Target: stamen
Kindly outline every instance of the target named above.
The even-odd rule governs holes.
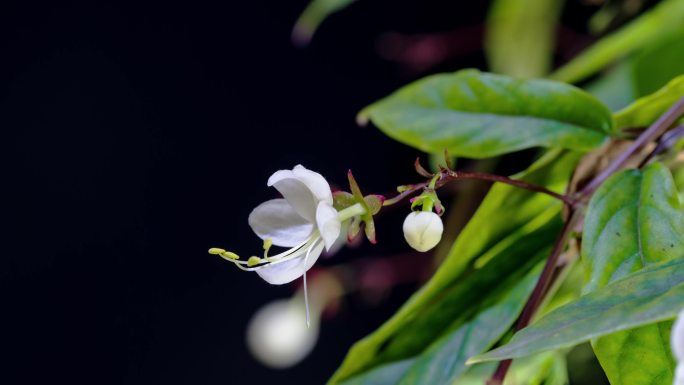
[[[249,258],[247,262],[247,265],[251,267],[254,266],[259,265],[262,261],[262,259],[258,257],[254,256],[253,256]]]
[[[307,328],[310,328],[310,309],[308,299],[307,275],[306,265],[311,252],[316,246],[320,240],[318,237],[307,250],[307,252],[303,262],[304,271],[303,278],[303,283],[304,297],[306,314],[306,318]]]
[[[263,243],[264,255],[264,259],[267,259],[268,261],[268,253],[273,243],[271,238],[266,238]]]

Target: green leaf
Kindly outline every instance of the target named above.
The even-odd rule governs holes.
[[[660,163],[654,163],[642,170],[626,170],[609,178],[599,189],[590,202],[585,221],[585,233],[582,246],[582,261],[587,269],[588,281],[585,287],[585,292],[593,291],[643,268],[647,265],[684,256],[684,236],[680,233],[684,225],[684,214],[681,209],[677,190],[669,170]],[[670,328],[670,324],[654,324],[601,337],[591,344],[612,385],[649,385],[657,378],[671,384],[674,364],[669,347],[669,333],[662,333]],[[640,364],[637,371],[634,364]]]
[[[391,318],[376,331],[354,345],[330,383],[336,383],[358,375],[388,362],[414,357],[419,354],[449,328],[457,327],[471,317],[479,304],[489,295],[497,295],[497,287],[512,279],[518,279],[530,262],[545,256],[560,226],[559,216],[561,204],[548,196],[514,188],[510,186],[495,184],[477,212],[461,234],[450,254],[432,278]],[[530,167],[529,171],[516,177],[562,191],[581,154],[558,151],[552,151]]]
[[[633,79],[632,63],[629,61],[623,61],[583,87],[588,92],[599,99],[613,111],[620,110],[635,101],[638,97],[635,83]]]
[[[541,264],[517,284],[510,292],[494,305],[484,310],[471,320],[439,339],[423,352],[397,383],[399,385],[439,385],[452,383],[462,375],[467,369],[465,362],[470,356],[486,351],[508,330],[517,318],[527,298],[531,292],[538,278],[541,268]]]
[[[565,357],[563,353],[559,351],[552,351],[533,356],[515,360],[508,371],[503,385],[568,385],[568,376]],[[492,375],[496,369],[497,365],[490,363],[473,365],[467,373],[451,385],[483,385]]]
[[[616,129],[639,127],[645,127],[650,125],[654,122],[675,103],[684,96],[684,74],[672,80],[659,90],[652,94],[639,99],[627,107],[617,112],[614,116]]]
[[[403,375],[411,366],[414,363],[415,359],[408,359],[381,366],[360,375],[347,380],[341,383],[341,385],[382,385],[395,384],[400,380]]]
[[[571,83],[577,82],[597,72],[612,62],[651,44],[664,37],[684,30],[684,0],[664,0],[651,10],[609,35],[601,39],[570,62],[553,73],[550,77],[555,80]]]
[[[631,60],[635,86],[638,96],[643,96],[655,92],[677,76],[684,74],[684,32],[673,35],[659,41],[655,44],[646,48],[640,52]]]
[[[612,131],[612,118],[607,107],[588,93],[566,84],[544,80],[519,80],[504,76],[480,72],[476,70],[464,70],[453,73],[429,76],[404,87],[391,95],[363,109],[357,117],[361,125],[370,120],[386,134],[396,140],[429,153],[440,153],[447,149],[450,154],[475,158],[485,158],[538,146],[587,151],[599,146]]]
[[[558,218],[553,218],[535,231],[520,237],[518,242],[508,250],[502,250],[485,265],[462,276],[458,283],[442,291],[440,296],[431,298],[431,302],[422,302],[416,305],[410,306],[414,312],[408,313],[403,309],[374,333],[358,342],[353,346],[342,364],[329,383],[335,384],[361,374],[381,365],[414,357],[420,354],[432,343],[445,333],[466,323],[490,301],[501,297],[538,262],[549,253],[549,241],[561,226]]]
[[[558,19],[564,0],[497,0],[491,5],[487,22],[487,30],[485,48],[490,68],[495,72],[517,77],[528,78],[542,77],[548,73],[552,60]]]
[[[604,287],[581,297],[577,300],[551,312],[533,324],[515,334],[509,343],[487,353],[471,358],[468,363],[496,361],[527,356],[550,350],[571,347],[580,343],[608,334],[674,318],[684,306],[684,257],[651,265],[638,272],[611,283]]]
[[[345,8],[358,0],[311,0],[296,22],[292,34],[292,38],[295,43],[299,45],[307,45],[322,22],[332,14]]]
[[[583,292],[594,291],[610,282],[623,277],[649,264],[684,256],[684,214],[681,209],[676,188],[669,170],[659,163],[655,163],[642,170],[625,170],[611,177],[596,191],[589,204],[584,224],[584,234],[582,242],[582,259],[588,279]]]
[[[440,268],[427,286],[429,291],[436,295],[470,264],[474,261],[487,261],[488,254],[499,249],[505,249],[511,242],[515,242],[516,238],[510,236],[520,231],[526,232],[537,227],[540,221],[545,221],[545,216],[554,216],[558,214],[562,206],[560,202],[546,195],[533,192],[502,184],[495,183],[451,248]],[[564,191],[574,169],[583,154],[572,152],[555,150],[549,152],[524,172],[512,177],[546,187],[559,193]]]
[[[670,385],[673,381],[673,376],[676,364],[671,354],[670,347],[670,332],[672,325],[671,320],[611,334],[600,338],[592,342],[593,349],[611,384],[612,385],[648,385],[657,384]]]

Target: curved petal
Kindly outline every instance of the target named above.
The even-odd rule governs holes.
[[[293,171],[287,170],[280,170],[273,174],[268,180],[267,185],[275,187],[289,203],[297,213],[311,223],[315,222],[315,214],[318,201],[313,192],[309,189],[307,185],[296,177]]]
[[[338,213],[331,204],[324,202],[320,202],[317,207],[316,214],[316,221],[317,227],[325,244],[327,251],[331,248],[340,234],[341,228],[341,222]]]
[[[304,242],[315,229],[312,223],[298,214],[289,203],[284,199],[274,199],[265,202],[256,207],[249,215],[248,222],[254,232],[262,239],[270,238],[275,246],[292,247]]]
[[[288,261],[265,266],[255,271],[259,276],[269,283],[275,285],[279,285],[291,282],[300,277],[314,265],[322,252],[324,247],[323,243],[318,243],[310,250],[308,257],[306,256],[307,252],[305,251],[298,257]]]
[[[296,165],[293,170],[293,175],[307,186],[317,200],[320,201],[326,202],[332,205],[333,203],[333,198],[330,186],[324,177],[318,173],[307,169],[301,165]]]

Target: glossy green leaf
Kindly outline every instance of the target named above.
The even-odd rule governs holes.
[[[494,72],[522,78],[534,78],[546,75],[550,68],[553,56],[557,24],[564,1],[560,0],[497,0],[491,5],[487,22],[487,30],[485,48],[490,69]]]
[[[641,98],[625,108],[617,112],[614,116],[615,124],[617,129],[636,127],[644,127],[648,126],[654,122],[675,103],[684,96],[684,74],[672,80],[659,90],[652,94]]]
[[[311,0],[296,22],[292,34],[292,38],[295,44],[302,45],[307,45],[322,22],[332,14],[345,8],[358,0]]]
[[[602,288],[581,297],[577,300],[551,312],[533,324],[515,334],[509,343],[482,355],[471,358],[470,363],[489,361],[497,361],[505,359],[523,357],[551,350],[570,347],[604,335],[674,318],[684,306],[684,257],[649,266],[624,278],[611,283]]]
[[[684,0],[665,0],[652,9],[618,30],[600,40],[567,64],[559,69],[550,76],[552,79],[572,83],[580,81],[602,69],[609,64],[657,41],[669,35],[684,31]]]
[[[599,338],[592,342],[592,346],[599,361],[612,385],[672,385],[675,363],[670,350],[670,332],[672,325],[672,321],[665,321],[615,333]]]
[[[596,191],[589,204],[584,224],[584,234],[582,244],[582,259],[588,279],[583,292],[590,292],[602,287],[608,283],[640,269],[649,264],[684,256],[684,214],[681,210],[677,191],[670,173],[661,163],[655,163],[642,170],[625,170],[611,177]]]
[[[485,299],[497,285],[520,274],[519,270],[530,261],[544,256],[560,226],[559,215],[561,204],[548,196],[514,188],[509,186],[496,184],[462,233],[446,259],[432,278],[391,318],[375,332],[354,345],[330,383],[336,383],[358,375],[385,363],[416,356],[448,329],[458,327],[454,322],[464,322],[477,309],[476,305]],[[552,151],[532,166],[528,172],[517,177],[561,191],[569,178],[580,155],[575,153]]]
[[[642,170],[626,170],[608,179],[598,190],[590,202],[585,221],[585,233],[582,246],[582,259],[587,271],[588,280],[584,292],[594,291],[617,279],[623,278],[647,265],[684,256],[684,235],[680,232],[684,225],[684,214],[681,209],[677,190],[670,172],[661,163],[655,163]],[[663,333],[671,328],[669,324],[654,324],[601,337],[591,344],[612,385],[650,385],[658,377],[666,383],[671,383],[674,364],[669,347],[669,333]],[[640,364],[648,369],[635,369],[634,364]]]
[[[607,107],[588,93],[566,84],[544,80],[523,80],[471,70],[464,70],[453,73],[429,76],[402,88],[393,94],[367,107],[359,113],[358,119],[360,123],[371,121],[386,134],[396,140],[429,153],[438,153],[448,150],[450,154],[475,158],[484,158],[538,146],[587,151],[599,146],[612,131],[612,117]]]
[[[535,270],[517,284],[513,289],[494,305],[481,312],[472,319],[459,327],[454,331],[443,336],[422,353],[397,383],[399,385],[439,385],[452,383],[462,375],[468,368],[465,363],[470,356],[484,352],[500,339],[518,317],[538,278],[541,264]]]

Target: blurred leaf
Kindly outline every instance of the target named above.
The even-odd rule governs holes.
[[[453,383],[457,379],[467,370],[466,361],[470,356],[484,352],[500,339],[518,317],[538,278],[541,268],[541,264],[518,283],[497,303],[481,312],[472,319],[459,327],[454,331],[443,336],[422,353],[397,384],[402,385],[437,385]]]
[[[571,61],[551,74],[550,78],[570,83],[577,82],[597,72],[609,64],[653,43],[658,40],[672,34],[684,31],[684,0],[664,0],[652,9],[613,33],[604,37]]]
[[[634,78],[632,64],[630,61],[623,61],[616,66],[608,70],[595,80],[583,87],[588,92],[600,100],[609,107],[612,111],[616,111],[627,106],[638,98]]]
[[[646,265],[667,260],[684,255],[684,214],[681,209],[677,192],[670,172],[661,163],[654,163],[641,170],[625,170],[611,177],[602,184],[590,201],[584,223],[584,233],[582,243],[582,259],[588,278],[583,292],[590,292],[640,269]]]
[[[668,37],[648,47],[636,55],[632,61],[632,70],[634,74],[634,79],[635,87],[638,96],[643,96],[655,92],[664,86],[674,78],[680,75],[684,74],[684,32],[682,32]]]
[[[304,46],[308,44],[316,31],[320,25],[328,16],[345,8],[358,0],[311,0],[296,22],[292,34],[292,39],[295,44]]]
[[[486,260],[491,252],[500,249],[505,249],[513,238],[509,237],[529,227],[538,226],[534,223],[545,215],[555,215],[560,212],[562,205],[557,201],[549,196],[502,184],[494,184],[472,218],[456,240],[442,265],[428,285],[428,290],[435,294],[451,283],[454,276],[458,275],[471,263],[476,260]],[[543,186],[558,192],[563,192],[582,154],[573,152],[554,150],[547,153],[524,172],[514,176],[515,179],[520,179]]]
[[[646,127],[650,125],[654,122],[675,103],[684,96],[684,74],[672,80],[659,90],[652,94],[639,99],[627,107],[615,113],[614,117],[616,129],[639,127]]]
[[[504,385],[566,385],[568,381],[567,371],[564,353],[557,351],[542,353],[538,355],[527,357],[513,361],[504,381]],[[451,385],[483,385],[489,379],[496,369],[497,365],[493,363],[484,363],[471,366],[469,370],[458,380]]]
[[[381,366],[379,367],[340,383],[342,385],[383,385],[396,384],[415,361],[415,359],[408,359]]]
[[[591,199],[585,221],[582,248],[582,259],[589,278],[584,290],[588,292],[594,291],[617,279],[623,278],[647,265],[684,256],[684,234],[680,233],[684,225],[684,214],[681,210],[678,194],[672,176],[665,166],[655,162],[642,170],[626,170],[608,179]],[[666,383],[671,383],[674,364],[669,348],[669,333],[670,323],[661,323],[623,331],[602,337],[592,343],[595,352],[612,385],[650,385],[656,379],[662,379]]]
[[[360,374],[385,363],[404,359],[418,355],[449,328],[456,328],[469,319],[485,299],[495,300],[502,290],[501,286],[520,278],[529,267],[525,265],[545,256],[560,226],[559,215],[561,204],[548,196],[497,184],[492,189],[478,211],[459,237],[451,253],[428,283],[416,293],[395,315],[372,334],[355,344],[330,383],[336,383]],[[580,155],[575,153],[553,151],[530,167],[529,171],[517,177],[556,189],[566,183]]]
[[[577,300],[550,313],[533,324],[515,334],[508,344],[469,360],[473,363],[523,357],[554,349],[567,348],[600,336],[674,318],[684,306],[684,258],[680,258],[648,266],[640,271],[609,284],[602,288],[581,297]]]
[[[487,30],[485,47],[489,65],[492,71],[507,75],[524,78],[534,78],[546,75],[550,68],[553,56],[557,24],[564,2],[563,0],[496,0],[491,7],[487,21]]]
[[[386,134],[399,141],[429,153],[439,153],[447,149],[450,154],[475,158],[484,158],[538,146],[565,148],[574,150],[587,151],[602,144],[612,131],[612,120],[609,110],[598,100],[581,90],[566,84],[544,80],[517,80],[506,76],[484,73],[474,70],[464,70],[449,74],[432,75],[406,86],[389,96],[363,109],[357,117],[362,124],[370,120]]]

